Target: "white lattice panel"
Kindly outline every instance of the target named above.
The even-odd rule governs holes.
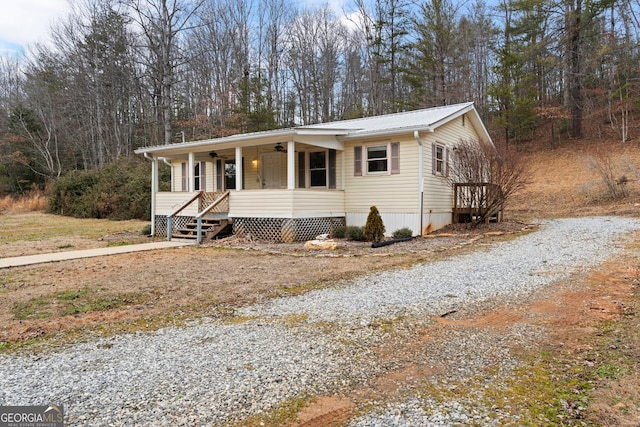
[[[250,237],[255,239],[279,242],[288,242],[309,240],[314,238],[320,234],[330,233],[337,227],[345,225],[345,218],[300,218],[296,219],[268,218],[234,218],[234,234],[243,237]]]

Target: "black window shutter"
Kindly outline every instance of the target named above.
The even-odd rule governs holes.
[[[305,188],[306,186],[305,181],[306,171],[305,152],[298,152],[298,188]]]
[[[216,190],[219,191],[223,191],[223,186],[224,166],[223,162],[221,159],[217,159],[216,162]]]

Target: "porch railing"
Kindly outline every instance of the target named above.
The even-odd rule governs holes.
[[[197,227],[197,240],[198,244],[202,243],[202,218],[207,214],[214,210],[220,206],[224,206],[225,202],[227,206],[226,211],[228,212],[228,202],[230,191],[226,191],[223,193],[196,215]]]
[[[216,212],[215,213],[227,214],[229,210],[229,200],[228,202],[229,191],[221,192],[208,192],[200,191],[168,215],[167,216],[167,240],[171,240],[171,236],[173,232],[173,219],[181,212],[197,201],[198,203],[198,213],[195,218],[199,221],[198,229],[199,239],[200,242],[202,217],[208,213]]]

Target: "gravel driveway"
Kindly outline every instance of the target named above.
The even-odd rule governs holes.
[[[370,349],[384,340],[390,331],[368,327],[372,322],[408,316],[424,319],[462,308],[471,304],[509,297],[523,296],[575,273],[589,270],[615,254],[627,234],[640,228],[640,220],[616,217],[597,217],[546,221],[536,232],[465,255],[408,269],[375,274],[296,297],[283,298],[239,310],[238,322],[225,322],[203,319],[183,328],[167,328],[156,332],[121,336],[79,344],[56,353],[34,356],[0,356],[0,405],[64,404],[68,425],[216,425],[258,414],[296,396],[340,391],[364,382],[382,370]],[[463,402],[451,402],[448,407],[425,412],[426,400],[409,399],[352,420],[352,425],[449,425],[487,416],[480,408],[470,408]],[[492,359],[502,359],[505,366],[509,363],[498,341],[456,342],[456,355],[469,370]],[[520,335],[537,331],[519,331]]]

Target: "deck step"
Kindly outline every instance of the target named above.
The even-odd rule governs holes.
[[[202,234],[203,240],[210,240],[217,236],[221,232],[229,225],[228,219],[222,219],[202,218]],[[197,239],[197,221],[194,219],[171,235],[172,238],[193,239]]]

